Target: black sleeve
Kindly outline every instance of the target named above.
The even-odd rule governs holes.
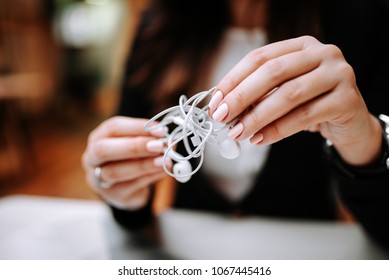
[[[116,208],[112,206],[109,208],[111,208],[114,219],[123,227],[130,230],[136,230],[144,227],[152,223],[153,219],[152,209],[152,205],[153,195],[151,195],[149,200],[145,207],[135,211],[124,210]]]
[[[375,239],[384,245],[389,248],[389,224],[388,220],[389,214],[389,172],[387,172],[381,176],[375,176],[375,178],[364,178],[354,179],[338,172],[336,176],[337,180],[339,193],[341,198],[347,207],[370,235]]]
[[[348,165],[342,160],[333,147],[329,146],[325,146],[325,150],[332,167],[332,172],[335,179],[337,190],[340,197],[347,207],[354,215],[369,234],[375,239],[389,248],[389,223],[387,219],[389,215],[389,171],[386,166],[386,160],[389,154],[389,148],[386,142],[386,136],[383,136],[382,155],[377,161],[369,166],[363,167],[356,167]]]
[[[142,47],[142,42],[141,35],[143,31],[147,26],[147,23],[151,14],[146,11],[143,16],[141,22],[137,31],[135,37],[130,53],[125,65],[125,69],[124,74],[122,79],[122,83],[119,102],[116,114],[123,116],[129,116],[139,118],[151,117],[152,107],[148,94],[140,89],[136,89],[131,85],[129,81],[129,77],[135,72],[136,72],[139,66],[139,61],[136,60],[137,53]]]
[[[329,41],[338,45],[342,50],[346,58],[355,71],[358,86],[371,113],[375,115],[382,113],[389,115],[389,92],[387,83],[389,75],[389,17],[388,8],[383,1],[364,1],[334,1],[334,6],[348,4],[342,8],[333,7],[334,11],[328,21]],[[331,162],[334,177],[340,197],[347,207],[370,235],[383,244],[389,247],[389,171],[385,170],[374,175],[358,176],[350,176],[347,172],[343,172]],[[338,24],[341,20],[345,24]]]
[[[141,118],[146,118],[150,116],[151,112],[151,105],[146,94],[135,89],[129,84],[128,79],[132,72],[136,70],[137,66],[133,59],[131,58],[131,54],[134,54],[141,45],[141,41],[139,37],[140,32],[146,25],[148,14],[145,14],[138,31],[133,44],[128,61],[127,61],[122,84],[120,100],[117,111],[117,115]],[[151,191],[150,199],[145,207],[135,211],[122,210],[111,206],[113,216],[120,225],[128,229],[138,229],[147,225],[150,224],[153,219],[152,208],[152,203],[154,195],[154,191]]]

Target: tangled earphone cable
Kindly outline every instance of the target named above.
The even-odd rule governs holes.
[[[236,158],[239,154],[240,148],[239,143],[231,139],[223,140],[228,141],[228,145],[219,145],[218,135],[221,131],[234,125],[238,121],[236,119],[227,124],[225,124],[219,128],[215,128],[213,123],[208,114],[208,104],[201,108],[197,107],[206,97],[214,91],[215,87],[198,93],[188,99],[185,95],[181,95],[179,99],[179,105],[171,107],[157,114],[149,120],[147,122],[144,127],[145,131],[150,132],[150,131],[167,127],[172,124],[177,126],[170,132],[166,130],[166,138],[162,140],[167,144],[163,156],[163,167],[166,173],[182,183],[186,182],[201,168],[204,158],[205,143],[208,143],[227,148],[228,152],[224,151],[224,157],[229,158]],[[184,156],[174,150],[174,147],[182,141],[188,156]],[[169,158],[177,163],[173,165],[173,173],[169,170],[166,163]],[[199,158],[199,161],[194,171],[189,161],[194,158]],[[234,147],[229,143],[230,141]]]

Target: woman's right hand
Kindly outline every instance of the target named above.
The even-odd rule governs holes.
[[[149,132],[144,132],[144,125],[148,120],[144,119],[125,117],[113,117],[100,124],[95,130],[90,133],[87,146],[82,158],[82,163],[86,173],[86,179],[91,188],[109,204],[120,209],[135,210],[145,206],[150,196],[150,185],[166,175],[162,166],[162,157],[164,149],[163,144],[159,139],[165,135],[162,129]],[[100,180],[109,186],[109,188],[100,188],[94,174],[96,167],[101,167]],[[170,168],[171,163],[167,163]]]

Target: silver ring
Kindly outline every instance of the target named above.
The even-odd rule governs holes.
[[[96,167],[94,170],[94,178],[96,183],[99,188],[104,189],[109,189],[111,186],[112,185],[106,182],[101,178],[101,174],[102,170],[101,167]]]

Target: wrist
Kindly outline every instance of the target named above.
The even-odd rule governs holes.
[[[382,126],[380,122],[377,118],[372,115],[369,115],[367,129],[363,136],[354,137],[355,141],[343,144],[333,143],[333,145],[342,161],[351,166],[360,167],[368,166],[373,164],[377,161],[380,156],[382,152],[383,139],[382,134],[383,130]]]
[[[331,163],[337,170],[351,178],[368,178],[373,176],[377,176],[384,175],[389,173],[389,117],[385,116],[386,122],[381,119],[381,114],[379,123],[381,128],[381,136],[380,147],[379,152],[375,159],[368,164],[362,165],[353,165],[346,162],[343,159],[335,148],[330,141],[327,140],[324,149]]]

